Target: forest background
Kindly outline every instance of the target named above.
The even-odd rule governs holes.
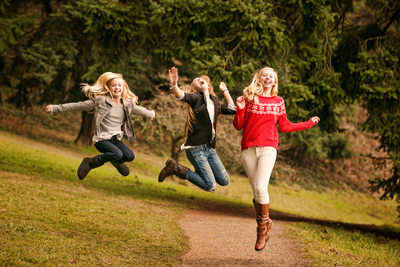
[[[86,99],[79,89],[82,82],[93,83],[102,72],[109,71],[122,73],[133,91],[139,96],[139,104],[156,110],[157,119],[150,123],[136,118],[139,145],[146,145],[160,153],[170,154],[179,159],[179,146],[184,140],[185,107],[168,94],[167,68],[177,66],[181,75],[180,84],[185,84],[202,73],[211,77],[214,87],[224,80],[233,97],[239,96],[255,71],[264,66],[272,66],[279,73],[279,93],[285,100],[289,119],[294,122],[305,120],[316,114],[321,118],[320,126],[308,131],[281,135],[280,159],[298,166],[306,166],[323,179],[327,169],[336,170],[338,177],[344,173],[358,175],[355,169],[373,167],[369,177],[356,177],[354,184],[369,181],[369,189],[379,193],[383,199],[400,199],[400,82],[399,78],[400,38],[400,2],[387,0],[346,0],[226,1],[175,1],[53,0],[12,1],[2,0],[0,4],[0,98],[3,108],[21,110],[28,114],[37,107],[44,108],[46,104],[79,101]],[[232,129],[232,118],[222,118],[219,128],[220,134],[217,147],[224,163],[232,172],[242,172],[240,161],[240,134]],[[363,151],[355,152],[350,142],[365,133],[351,131],[348,126],[358,122],[362,129],[378,141],[377,150],[365,146]],[[93,128],[93,114],[84,112],[76,142],[85,145],[90,145]]]

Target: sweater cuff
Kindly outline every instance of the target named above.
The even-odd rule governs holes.
[[[181,88],[179,93],[180,93],[179,97],[176,97],[180,100],[182,100],[183,99],[185,94],[183,90],[182,91]]]
[[[53,115],[56,113],[55,108],[55,106],[54,105],[50,105],[50,114]]]

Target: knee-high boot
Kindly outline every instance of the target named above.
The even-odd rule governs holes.
[[[186,174],[189,169],[186,167],[182,165],[181,165],[175,160],[171,158],[169,158],[166,163],[165,165],[166,165],[161,171],[159,174],[158,179],[159,182],[163,182],[168,176],[175,175],[179,177],[181,179],[185,179]]]
[[[255,251],[259,251],[263,250],[269,238],[269,234],[272,226],[272,221],[269,217],[269,204],[261,204],[257,203],[253,198],[253,203],[256,211],[257,231],[257,240],[255,246]]]

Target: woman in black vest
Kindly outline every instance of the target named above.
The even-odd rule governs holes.
[[[228,105],[221,104],[215,94],[209,78],[203,75],[193,80],[186,93],[178,87],[178,69],[174,67],[169,70],[169,76],[171,89],[175,96],[182,101],[188,103],[187,121],[186,125],[187,135],[187,141],[180,147],[186,151],[187,157],[194,167],[195,172],[181,165],[171,158],[167,160],[166,165],[161,171],[158,178],[158,182],[163,182],[166,177],[175,174],[181,179],[185,179],[196,185],[206,191],[215,191],[217,182],[220,186],[225,186],[229,184],[229,176],[215,150],[216,130],[217,118],[220,113],[225,114],[233,115],[237,112],[233,101],[225,84],[221,82],[219,88],[223,93]]]

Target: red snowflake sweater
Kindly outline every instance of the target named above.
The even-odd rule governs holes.
[[[233,122],[234,126],[237,130],[243,130],[241,145],[241,150],[254,146],[269,146],[277,148],[278,146],[278,134],[277,123],[281,132],[290,132],[303,130],[311,128],[314,124],[311,118],[307,122],[291,123],[287,118],[284,100],[278,96],[267,97],[259,96],[259,103],[257,104],[253,102],[246,101],[245,108],[241,109],[238,108]]]

